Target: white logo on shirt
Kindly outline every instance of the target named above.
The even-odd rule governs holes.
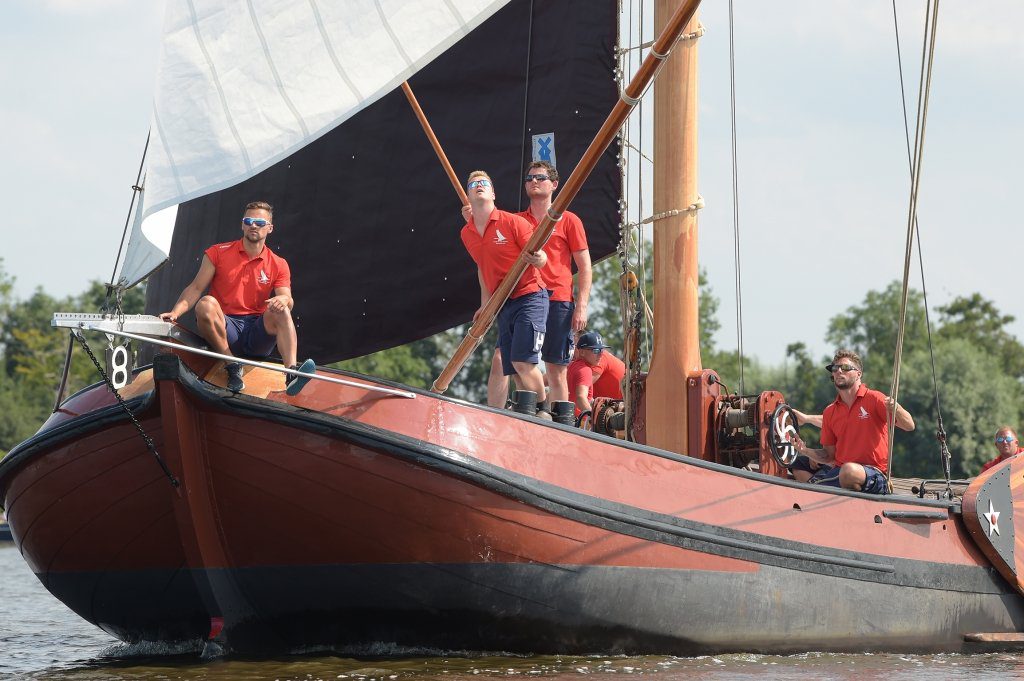
[[[858,418],[863,419],[861,420],[870,418],[869,413],[865,410],[863,406],[862,405],[859,407],[860,411],[858,415]]]
[[[500,231],[496,229],[495,244],[502,245],[507,243],[507,239]]]
[[[261,267],[257,280],[259,284],[263,285],[267,284],[271,281],[265,272]]]

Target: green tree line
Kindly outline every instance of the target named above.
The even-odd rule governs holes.
[[[913,289],[909,295],[899,398],[918,423],[915,432],[896,434],[893,456],[893,474],[900,476],[940,477],[941,467],[936,431],[940,409],[951,452],[953,477],[971,476],[995,453],[990,439],[999,425],[1021,423],[1024,382],[1024,346],[1005,329],[1013,319],[977,293],[959,297],[933,311],[930,352],[923,297]],[[67,334],[49,327],[53,311],[98,311],[105,302],[105,285],[95,280],[82,294],[57,299],[38,289],[25,300],[14,299],[13,281],[0,264],[0,456],[36,431],[50,413],[68,341]],[[864,362],[864,381],[872,388],[890,392],[901,290],[897,281],[880,291],[868,291],[862,302],[832,317],[825,338],[830,348],[847,347],[859,352]],[[792,405],[805,412],[820,412],[836,395],[823,368],[831,356],[812,357],[804,341],[789,344],[784,362],[775,366],[763,364],[754,357],[744,357],[744,392],[751,395],[770,388],[781,391]],[[337,364],[342,368],[421,387],[429,387],[468,331],[468,323],[419,341]],[[622,349],[624,331],[620,316],[619,260],[611,258],[595,265],[589,328],[599,331],[613,348]],[[703,366],[717,370],[728,387],[739,389],[739,359],[735,350],[717,349],[713,339],[718,327],[718,300],[701,273],[700,338]],[[450,387],[448,395],[474,402],[486,401],[486,382],[496,335],[492,328]],[[73,355],[68,394],[99,379],[91,362],[77,348]],[[145,291],[138,287],[128,292],[122,304],[126,314],[143,311]],[[641,277],[653,306],[650,272]],[[649,360],[650,344],[643,342],[641,360]],[[805,437],[814,440],[817,433],[805,426]]]
[[[25,300],[16,300],[13,293],[14,279],[7,273],[0,258],[0,377],[0,456],[5,455],[13,446],[36,432],[52,411],[68,344],[68,331],[53,329],[50,324],[54,311],[98,311],[104,306],[107,288],[101,281],[93,281],[83,293],[57,299],[38,288]],[[73,353],[66,395],[97,381],[99,377],[92,363],[79,348]],[[122,302],[124,313],[142,313],[146,299],[144,285],[127,292]]]

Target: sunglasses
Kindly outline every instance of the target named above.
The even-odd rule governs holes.
[[[1008,437],[995,437],[995,444],[1010,443],[1016,441],[1017,437],[1012,437],[1006,436]]]
[[[848,372],[853,371],[858,369],[855,365],[849,364],[829,364],[826,368],[830,373],[841,372]]]
[[[268,220],[260,218],[245,217],[242,219],[242,223],[247,226],[251,226],[254,225],[259,228],[262,228],[270,224]]]
[[[527,174],[524,179],[525,182],[535,181],[541,182],[549,180],[550,176],[546,174]]]
[[[491,182],[486,179],[480,179],[478,180],[474,180],[468,183],[467,188],[471,190],[480,187],[491,187]]]

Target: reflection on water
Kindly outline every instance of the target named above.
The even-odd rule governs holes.
[[[124,647],[110,650],[88,662],[42,669],[25,674],[22,678],[109,681],[125,679],[153,680],[196,679],[215,681],[262,679],[307,681],[337,679],[356,681],[386,681],[432,679],[461,680],[475,678],[537,677],[565,681],[591,675],[654,675],[664,681],[712,678],[749,679],[843,679],[901,681],[915,679],[1002,679],[1021,675],[1024,670],[1022,657],[1008,654],[907,656],[808,654],[793,656],[732,655],[692,658],[646,657],[436,657],[357,659],[333,656],[319,656],[264,660],[220,660],[198,665],[195,657],[138,655]]]
[[[656,676],[659,681],[679,681],[683,679],[841,679],[907,681],[923,678],[989,680],[1024,676],[1024,654],[992,653],[969,655],[848,655],[817,653],[789,656],[731,655],[682,658],[659,656],[627,657],[579,656],[461,656],[431,651],[413,651],[382,647],[353,654],[311,650],[302,656],[273,659],[218,659],[201,663],[198,648],[121,644],[74,615],[44,590],[13,547],[0,545],[0,617],[0,678],[90,681],[260,680],[299,681],[333,680],[364,681],[456,681],[518,677],[541,677],[547,680],[586,681],[587,675]]]

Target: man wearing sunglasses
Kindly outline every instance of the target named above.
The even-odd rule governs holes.
[[[550,297],[545,336],[541,356],[545,364],[549,402],[573,400],[567,382],[567,367],[572,359],[575,334],[586,329],[588,315],[587,311],[592,280],[592,267],[586,233],[579,217],[570,211],[565,211],[561,220],[557,222],[543,249],[547,255],[547,264],[540,272]],[[528,167],[524,180],[524,189],[530,200],[529,208],[517,214],[525,219],[536,229],[551,207],[553,194],[559,185],[559,176],[556,168],[548,161],[536,161]],[[488,383],[488,404],[493,407],[504,407],[508,396],[508,378],[503,374],[501,357],[499,349],[493,357]],[[572,263],[577,266],[579,285],[578,293],[574,302]]]
[[[576,348],[575,359],[568,365],[567,378],[569,393],[576,404],[576,417],[591,411],[591,403],[594,397],[606,397],[622,400],[621,380],[624,375],[624,363],[606,351],[610,346],[604,344],[601,334],[597,332],[588,332],[580,335]],[[611,369],[602,369],[603,365]]]
[[[231,356],[268,357],[276,345],[286,367],[296,369],[297,338],[291,312],[294,302],[291,295],[290,269],[287,261],[265,246],[266,239],[274,228],[272,220],[273,207],[265,201],[247,203],[241,223],[242,239],[214,245],[206,249],[197,276],[184,290],[172,310],[161,314],[162,319],[173,322],[194,306],[199,332],[215,352]],[[228,388],[234,392],[243,391],[242,364],[235,362],[225,364]],[[289,393],[294,395],[307,380],[289,375],[285,382]],[[308,359],[300,369],[305,373],[313,373],[315,365]]]
[[[878,391],[869,389],[862,381],[862,362],[854,351],[842,349],[836,352],[831,363],[826,367],[838,392],[836,399],[823,411],[822,418],[821,449],[808,448],[797,435],[792,436],[794,447],[801,455],[790,469],[797,480],[875,494],[887,494],[889,490],[886,476],[888,468],[888,422],[890,413],[894,411],[896,427],[906,431],[914,430],[915,424],[911,415],[891,398]],[[815,471],[811,464],[812,460],[820,465]]]
[[[984,464],[980,472],[983,472],[993,467],[1017,454],[1024,452],[1019,443],[1015,430],[1008,426],[1002,426],[997,430],[994,442],[998,452],[998,456]]]
[[[480,307],[473,316],[475,322],[487,301],[513,266],[534,232],[534,228],[522,217],[495,208],[495,194],[492,179],[483,171],[474,171],[467,178],[467,192],[471,209],[460,235],[464,245],[477,266],[481,297]],[[529,264],[497,316],[498,340],[504,376],[515,375],[521,389],[535,392],[540,404],[545,397],[544,378],[537,366],[544,341],[548,309],[548,295],[539,271],[547,262],[547,254],[542,249],[534,253],[526,253],[524,257]]]

